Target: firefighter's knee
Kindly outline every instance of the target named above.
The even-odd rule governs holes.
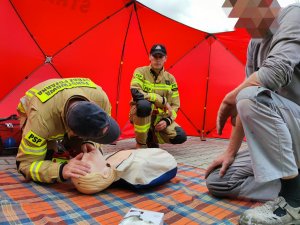
[[[150,115],[151,113],[151,105],[152,103],[146,100],[139,100],[138,102],[137,100],[136,111],[136,115],[139,117],[146,117]]]
[[[176,134],[175,138],[171,139],[170,140],[171,143],[174,144],[179,144],[184,143],[187,139],[187,137],[185,131],[180,127],[175,127]]]

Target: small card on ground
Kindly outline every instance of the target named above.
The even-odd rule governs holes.
[[[163,219],[164,213],[157,212],[151,211],[135,208],[131,208],[128,213],[124,216],[124,219],[118,224],[121,225],[163,225]]]

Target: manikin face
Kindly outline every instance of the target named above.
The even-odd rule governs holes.
[[[91,173],[101,173],[105,178],[105,173],[106,175],[108,171],[112,168],[107,165],[107,162],[99,150],[95,148],[95,149],[87,153],[84,153],[83,158],[82,156],[82,161],[87,162],[91,167]]]
[[[157,54],[153,55],[150,54],[149,58],[152,69],[159,71],[160,70],[163,68],[167,58],[168,57],[161,54]]]
[[[82,193],[87,194],[91,194],[96,193],[105,189],[111,185],[115,180],[116,178],[116,174],[115,172],[106,161],[99,150],[95,148],[94,149],[88,152],[83,154],[83,156],[81,160],[87,162],[91,167],[91,172],[83,176],[76,178],[72,178],[72,181],[77,190]]]
[[[235,26],[237,28],[246,28],[249,34],[254,38],[261,38],[265,37],[269,33],[275,31],[278,26],[275,19],[277,16],[281,8],[277,0],[225,0],[224,5],[223,3],[223,8],[225,12],[229,18],[239,18]]]

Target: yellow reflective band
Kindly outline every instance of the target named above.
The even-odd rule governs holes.
[[[41,146],[46,140],[33,132],[33,131],[30,130],[25,136],[25,139],[34,145],[39,146]]]
[[[59,135],[49,137],[48,140],[53,140],[62,139],[64,136],[64,134],[57,134]]]
[[[158,110],[159,114],[163,114],[165,112],[164,109],[158,108]]]
[[[44,103],[45,102],[51,98],[59,92],[65,89],[69,89],[79,87],[84,87],[95,88],[97,87],[90,79],[86,78],[69,78],[61,80],[60,80],[48,85],[44,87],[40,90],[36,91],[35,92],[36,97],[38,97],[40,101]]]
[[[142,133],[147,133],[150,128],[151,124],[152,123],[147,123],[149,124],[142,125],[142,126],[134,124],[134,126],[135,132]]]
[[[157,115],[153,123],[155,127],[160,121],[161,121],[162,117],[158,115]]]
[[[177,91],[172,94],[172,98],[175,98],[179,96],[179,92]]]
[[[52,158],[52,162],[54,162],[62,164],[69,161],[68,159],[56,158]]]
[[[175,110],[172,110],[172,117],[175,118],[177,117],[177,114]]]
[[[154,84],[147,80],[144,80],[144,84],[145,83],[149,85],[152,85],[153,87]]]
[[[19,147],[22,151],[23,152],[26,154],[35,155],[45,155],[47,150],[47,146],[46,144],[40,147],[32,147],[25,144],[24,140],[22,140],[20,145]]]
[[[170,87],[171,86],[166,84],[160,83],[159,84],[155,84],[155,86],[162,88]]]
[[[166,84],[156,84],[150,83],[148,84],[147,82],[147,84],[152,86],[150,87],[154,90],[171,90],[171,86]]]
[[[171,90],[171,86],[166,84],[155,84],[150,82],[146,80],[144,82],[145,84],[143,85],[145,85],[152,88],[152,89],[161,90]]]
[[[156,86],[156,85],[152,88],[155,90],[170,90],[172,89],[168,86]]]
[[[155,134],[157,138],[159,144],[164,144],[165,143],[159,132],[155,132]]]
[[[150,101],[153,101],[153,103],[156,99],[156,95],[157,94],[153,93],[148,94],[150,95]]]
[[[43,162],[44,161],[36,161],[32,163],[30,167],[30,172],[31,176],[34,181],[38,181],[41,182],[41,180],[38,171],[39,173],[39,170]]]
[[[139,73],[135,73],[134,76],[136,78],[142,80],[143,79],[143,75]]]
[[[36,90],[32,88],[32,89],[29,90],[24,94],[30,98],[35,95],[35,92]]]
[[[144,83],[142,89],[146,92],[152,92],[153,88],[153,85],[148,84]]]
[[[143,82],[137,79],[132,79],[131,84],[131,85],[138,84],[142,87],[143,86]]]
[[[26,145],[25,141],[23,140],[25,139],[22,139],[21,144],[23,145],[27,148],[31,150],[38,151],[41,149],[42,149],[46,148],[47,144],[46,143],[43,145],[38,147],[34,147]]]
[[[20,103],[18,104],[17,108],[20,112],[25,113],[25,110],[22,104],[23,103],[18,102]]]

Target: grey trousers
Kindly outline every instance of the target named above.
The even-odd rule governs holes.
[[[300,106],[263,87],[249,87],[242,90],[237,97],[237,109],[242,122],[249,149],[238,153],[235,160],[222,178],[219,175],[219,169],[217,169],[210,174],[207,179],[207,187],[212,194],[218,197],[243,198],[258,200],[268,200],[278,196],[280,188],[280,178],[290,176],[297,175],[300,164]]]

